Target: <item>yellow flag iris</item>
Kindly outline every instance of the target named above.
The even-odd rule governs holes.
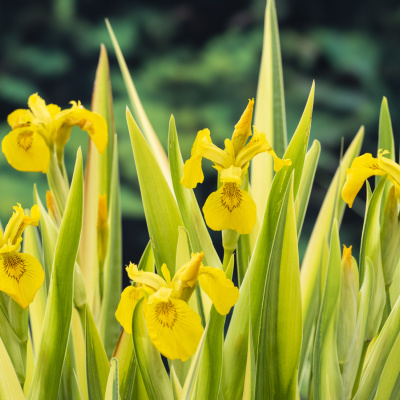
[[[165,263],[162,267],[163,278],[157,274],[138,270],[137,266],[132,263],[126,268],[129,278],[138,285],[128,287],[123,291],[119,305],[115,314],[118,321],[128,333],[132,333],[132,318],[135,306],[141,298],[145,297],[144,315],[149,335],[154,345],[163,355],[172,360],[177,359],[185,361],[194,354],[203,333],[200,316],[190,308],[187,302],[199,282],[203,290],[210,298],[218,312],[223,315],[227,314],[239,298],[239,289],[233,285],[231,280],[227,279],[224,272],[218,268],[206,267],[202,266],[203,252],[192,254],[191,260],[181,268],[171,280],[170,273]]]
[[[20,204],[14,207],[14,212],[7,225],[3,233],[0,227],[0,290],[6,293],[18,303],[22,307],[26,309],[33,300],[36,293],[43,283],[44,279],[44,273],[40,263],[32,255],[20,253],[22,237],[21,236],[25,228],[29,225],[37,226],[40,214],[39,207],[35,204],[31,210],[31,216],[26,216]]]
[[[47,104],[37,93],[30,96],[28,100],[29,109],[20,109],[16,110],[8,116],[8,122],[11,127],[12,131],[3,138],[2,145],[2,150],[11,166],[20,171],[36,171],[47,172],[52,150],[56,152],[58,160],[62,161],[64,147],[68,140],[73,126],[79,126],[82,130],[87,131],[100,153],[104,151],[108,138],[106,121],[98,114],[85,109],[80,103],[72,101],[70,109],[62,110],[59,106],[52,104]]]
[[[231,139],[225,139],[225,147],[224,151],[213,144],[210,135],[210,131],[206,129],[199,131],[193,146],[190,159],[185,162],[181,182],[187,189],[195,188],[198,183],[202,183],[204,179],[201,163],[203,157],[211,160],[220,174],[221,187],[209,196],[203,208],[205,219],[208,226],[214,230],[232,229],[241,234],[247,234],[251,232],[256,222],[256,205],[248,192],[244,190],[246,186],[248,168],[250,160],[259,153],[266,152],[274,158],[274,169],[277,173],[284,165],[291,165],[291,161],[280,159],[269,144],[264,133],[260,133],[254,126],[254,134],[248,142],[248,138],[252,135],[251,126],[254,100],[249,100],[248,105],[235,128]]]
[[[342,198],[351,208],[356,196],[367,179],[374,175],[382,176],[387,174],[388,179],[392,182],[395,188],[395,193],[397,198],[400,199],[400,165],[386,157],[383,155],[390,153],[386,150],[378,150],[378,158],[375,158],[369,153],[364,154],[354,159],[349,169],[347,169],[347,176],[345,184],[342,190]]]

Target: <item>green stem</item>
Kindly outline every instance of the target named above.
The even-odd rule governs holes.
[[[233,250],[227,249],[224,252],[223,263],[222,268],[224,272],[225,272],[227,268],[231,257],[233,253]]]
[[[361,375],[365,359],[366,354],[370,341],[365,341],[363,347],[359,365],[355,382],[353,387],[352,396],[353,398],[356,393],[358,389],[360,383]]]

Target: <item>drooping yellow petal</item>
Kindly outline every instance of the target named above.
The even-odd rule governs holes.
[[[251,136],[251,128],[252,118],[254,103],[254,99],[248,101],[249,102],[246,108],[237,124],[235,125],[235,129],[232,136],[232,140],[236,156],[240,150],[244,147],[249,136]]]
[[[115,317],[127,333],[132,334],[132,319],[134,310],[137,303],[145,294],[140,290],[133,286],[129,286],[125,288],[121,295],[121,299],[119,303],[118,307],[115,313]]]
[[[230,279],[227,279],[225,274],[220,268],[206,267],[201,267],[200,270],[198,279],[201,287],[205,293],[209,296],[217,311],[222,315],[226,315],[237,301],[239,297],[239,290]]]
[[[130,263],[126,270],[130,279],[135,282],[143,284],[152,288],[156,291],[162,287],[166,287],[168,286],[165,280],[160,276],[154,273],[150,272],[143,271],[138,269],[136,264]]]
[[[107,145],[108,139],[108,130],[106,121],[101,115],[90,111],[75,102],[71,102],[72,106],[70,109],[62,111],[56,115],[56,136],[55,141],[58,155],[62,154],[63,149],[69,138],[73,126],[77,126],[88,133],[95,145],[99,153],[103,153]]]
[[[36,293],[43,283],[44,279],[44,272],[38,260],[29,254],[17,253],[15,252],[10,254],[0,254],[0,290],[6,293],[18,303],[22,307],[26,309],[33,300]]]
[[[355,198],[358,193],[366,180],[370,177],[374,175],[378,175],[382,176],[387,173],[379,167],[378,163],[378,159],[374,158],[369,152],[363,155],[355,158],[352,163],[350,168],[347,170],[347,174],[346,181],[342,190],[342,198],[349,206],[351,208]]]
[[[29,127],[22,127],[14,130],[5,136],[2,142],[2,150],[11,166],[20,171],[29,171],[46,172],[47,170],[50,158],[50,152],[45,140],[34,130]]]
[[[202,183],[204,180],[204,176],[201,165],[202,159],[201,157],[192,157],[186,161],[183,167],[183,176],[181,182],[186,188],[191,189],[195,188],[198,183]]]
[[[154,345],[160,353],[171,360],[178,359],[185,361],[191,357],[195,352],[203,333],[203,329],[200,316],[189,307],[187,303],[181,300],[167,297],[170,293],[170,289],[163,288],[149,297],[147,304],[144,305],[144,314],[149,335]]]
[[[256,206],[253,200],[247,192],[240,189],[236,183],[224,183],[222,187],[208,197],[203,208],[204,217],[208,226],[212,229],[217,231],[225,229],[232,229],[241,234],[247,234],[251,232],[256,222]]]

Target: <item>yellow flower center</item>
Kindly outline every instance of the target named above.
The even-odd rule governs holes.
[[[22,148],[23,150],[27,151],[31,148],[33,140],[33,132],[29,131],[24,131],[26,132],[21,132],[18,136],[17,140],[18,146]]]
[[[231,212],[236,208],[240,206],[242,199],[242,194],[240,189],[236,183],[225,183],[223,186],[221,201],[222,205]]]
[[[163,326],[172,329],[175,324],[178,315],[177,312],[175,305],[170,301],[166,302],[161,302],[156,305],[155,306],[155,311],[157,322]]]
[[[15,279],[19,284],[19,282],[22,277],[26,272],[25,263],[23,259],[17,254],[16,254],[12,256],[4,257],[3,261],[3,265],[4,271],[7,276],[12,279]]]

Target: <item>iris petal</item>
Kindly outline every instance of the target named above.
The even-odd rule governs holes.
[[[220,189],[210,195],[207,199],[203,209],[204,216],[207,224],[210,228],[217,231],[225,229],[232,229],[241,234],[247,234],[251,232],[256,222],[256,205],[248,192],[241,190],[236,183],[224,183]]]

